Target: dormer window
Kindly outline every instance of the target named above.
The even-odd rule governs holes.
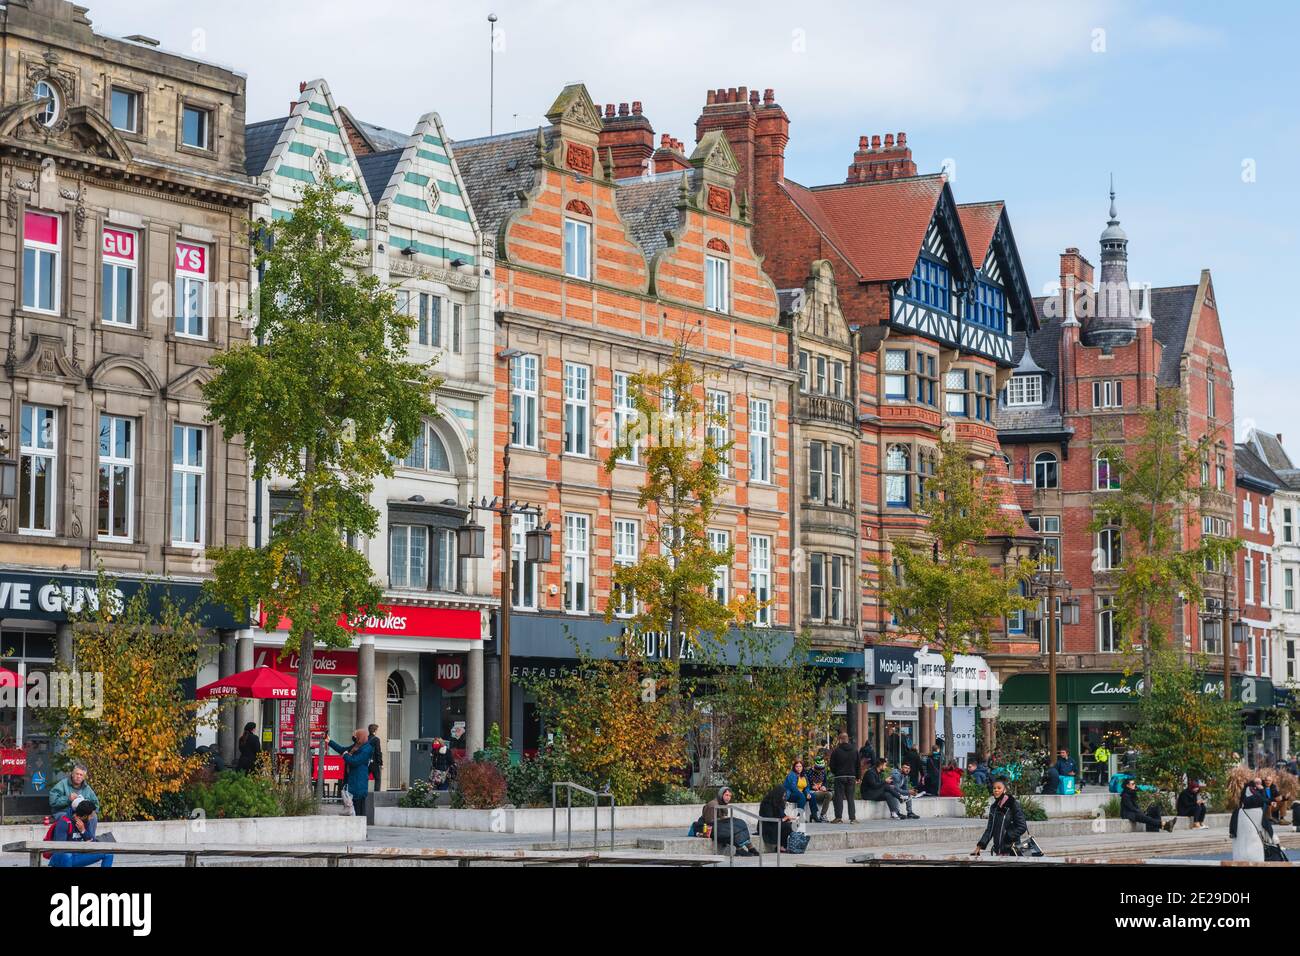
[[[921,257],[917,260],[908,289],[908,295],[915,300],[929,306],[951,312],[950,301],[950,275],[947,266],[935,260]]]
[[[1041,375],[1018,375],[1011,378],[1008,383],[1005,392],[1005,404],[1010,407],[1033,406],[1041,405],[1043,400],[1043,384]]]
[[[971,322],[1000,333],[1005,332],[1005,295],[1002,289],[985,281],[978,281],[976,286],[969,317]]]

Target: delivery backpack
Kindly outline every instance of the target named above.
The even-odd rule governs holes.
[[[799,831],[789,833],[785,852],[795,854],[802,854],[805,852],[809,842],[809,837],[807,833]]]

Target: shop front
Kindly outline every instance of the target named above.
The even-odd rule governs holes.
[[[486,612],[480,609],[393,603],[380,606],[372,615],[351,625],[355,635],[352,648],[334,649],[317,656],[314,681],[335,694],[320,719],[334,740],[347,741],[358,727],[378,724],[384,751],[383,789],[399,789],[408,785],[411,741],[441,736],[465,750],[472,736],[481,740],[483,675],[482,666]],[[255,663],[297,673],[298,655],[284,650],[288,621],[280,629],[255,631]],[[269,701],[258,725],[264,743],[281,753],[292,750],[291,704]]]
[[[0,681],[0,787],[6,794],[39,795],[55,782],[59,774],[52,767],[57,744],[41,714],[43,709],[60,704],[59,693],[80,694],[84,704],[95,691],[94,676],[74,673],[69,681],[50,681],[57,660],[72,654],[72,627],[68,620],[100,598],[94,574],[74,574],[0,568],[0,674],[7,672],[16,676]],[[194,609],[199,623],[208,630],[233,630],[243,626],[224,606],[206,601],[200,582],[116,577],[111,598],[116,604],[130,600],[145,588],[150,611],[160,614],[166,598],[182,609]]]
[[[739,631],[735,630],[707,654],[691,640],[667,633],[630,633],[626,625],[616,621],[608,624],[602,619],[540,614],[514,614],[510,621],[511,725],[510,737],[515,747],[530,755],[544,742],[544,733],[535,697],[522,682],[529,677],[553,677],[579,669],[581,654],[594,659],[620,659],[625,639],[637,640],[640,652],[649,660],[677,660],[684,674],[706,677],[711,666],[740,663]],[[776,628],[766,652],[772,662],[787,662],[794,647],[794,633]],[[488,723],[499,713],[499,694],[492,692],[500,684],[488,679]],[[499,674],[500,658],[494,655],[490,669]]]
[[[1139,718],[1139,701],[1143,683],[1141,676],[1112,672],[1070,672],[1057,674],[1058,740],[1078,757],[1083,783],[1103,784],[1124,765],[1133,729]],[[1040,673],[1012,675],[1006,679],[999,703],[999,715],[1003,720],[1043,724],[1040,743],[1046,745],[1049,714],[1047,674]],[[1233,699],[1242,702],[1246,739],[1250,739],[1252,725],[1261,739],[1265,731],[1259,728],[1261,714],[1274,706],[1273,684],[1269,679],[1233,674]],[[1223,677],[1207,674],[1202,676],[1202,693],[1222,697]]]

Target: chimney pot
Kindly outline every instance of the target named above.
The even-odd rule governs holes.
[[[628,103],[624,102],[619,104],[618,111],[618,115],[621,117],[626,117],[629,113],[629,107]]]
[[[892,149],[894,145],[894,138],[893,134],[886,134],[884,138],[884,145],[886,149]]]
[[[774,102],[774,91],[771,87],[764,90],[763,101],[765,105],[772,105]]]
[[[869,137],[865,136],[860,136],[858,146],[859,150],[864,150],[868,148],[869,144]]]
[[[736,103],[738,93],[737,88],[727,88],[727,102]]]
[[[615,113],[615,108],[614,104],[610,103],[605,105],[605,117],[613,117]]]
[[[759,91],[756,89],[749,93],[749,101],[752,106],[758,106],[760,99]]]
[[[873,134],[871,140],[871,149],[879,149],[881,145],[881,137],[877,134]]]
[[[748,99],[748,89],[744,85],[737,88],[737,102],[746,102]]]
[[[661,134],[660,149],[668,146],[670,142],[670,138],[668,134],[664,133],[666,134]]]
[[[706,93],[706,105],[713,105],[716,101],[716,92],[713,90],[708,90]]]
[[[906,132],[899,132],[897,140],[899,147],[906,145]]]
[[[301,81],[299,87],[299,91],[300,93],[305,91],[307,87],[307,81]]]
[[[642,111],[642,101],[633,101],[632,106],[632,111],[633,115],[641,115]]]
[[[1282,433],[1276,433],[1276,438],[1279,444],[1282,444],[1283,440],[1283,436]]]

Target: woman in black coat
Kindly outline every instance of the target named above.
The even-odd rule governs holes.
[[[988,821],[986,828],[977,845],[974,855],[978,855],[986,848],[991,846],[993,855],[1010,855],[1013,848],[1027,831],[1027,824],[1023,811],[1018,802],[1008,791],[1006,777],[997,777],[992,786],[993,798],[988,811]]]
[[[1177,796],[1176,807],[1177,816],[1190,818],[1190,829],[1203,828],[1206,811],[1205,803],[1200,799],[1200,784],[1192,780],[1188,786]]]
[[[243,733],[238,742],[238,756],[235,769],[245,773],[251,773],[255,768],[257,756],[260,752],[260,743],[255,732],[255,725],[252,721],[245,725]]]
[[[776,786],[767,792],[759,806],[759,817],[780,818],[779,839],[781,850],[785,851],[789,836],[792,831],[792,820],[785,815],[785,790],[783,784]],[[778,834],[777,823],[765,820],[760,823],[760,831],[766,845],[772,849],[776,848]]]
[[[1139,806],[1136,778],[1130,777],[1125,780],[1121,796],[1121,818],[1145,825],[1147,832],[1171,831],[1176,821],[1176,817],[1162,823],[1160,804],[1152,803],[1144,813]]]

